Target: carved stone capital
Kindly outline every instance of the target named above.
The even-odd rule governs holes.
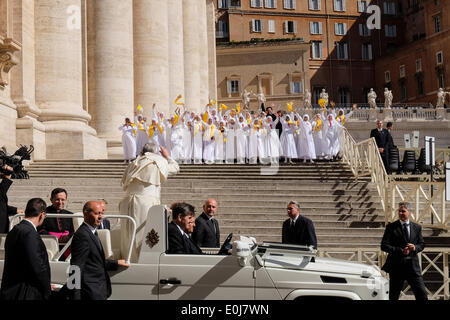
[[[17,42],[10,38],[3,39],[5,38],[0,37],[0,89],[5,88],[8,84],[8,74],[12,67],[13,67],[19,63],[19,59],[14,56],[14,52],[21,50],[21,45]]]

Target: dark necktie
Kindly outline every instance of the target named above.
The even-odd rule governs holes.
[[[212,227],[213,227],[215,234],[217,232],[215,224],[215,220],[214,222],[215,219],[210,219],[209,222]]]
[[[403,224],[403,230],[406,238],[409,243],[410,239],[408,231],[408,228],[406,228],[410,225],[409,224],[405,224],[407,223]]]

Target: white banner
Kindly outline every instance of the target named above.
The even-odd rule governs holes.
[[[404,134],[405,149],[406,148],[411,148],[410,137],[410,135],[408,134]]]
[[[425,145],[426,161],[425,165],[430,165],[434,166],[435,164],[435,137],[427,136],[425,136]]]
[[[413,131],[413,147],[415,148],[419,148],[419,131]]]

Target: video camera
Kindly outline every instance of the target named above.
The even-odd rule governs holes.
[[[16,179],[29,179],[29,176],[27,172],[24,168],[22,164],[23,160],[30,160],[30,156],[34,149],[34,148],[31,144],[29,148],[25,146],[21,145],[20,147],[13,155],[9,155],[2,150],[0,150],[0,172],[5,175],[11,175],[11,178]],[[9,166],[13,168],[12,172],[3,168],[4,164]]]

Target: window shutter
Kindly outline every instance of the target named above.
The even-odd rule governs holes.
[[[359,24],[359,35],[362,36],[364,35],[363,26],[363,24]]]
[[[252,19],[251,25],[252,23],[252,30],[251,28],[252,32],[254,32],[256,31],[255,24],[255,19]]]
[[[288,32],[288,21],[285,21],[284,24],[284,33],[287,34]]]
[[[266,8],[270,8],[271,7],[270,0],[265,0],[265,6]]]
[[[322,34],[322,22],[320,22],[318,23],[319,29],[319,34]]]
[[[251,0],[251,7],[256,7],[256,0]]]
[[[342,3],[343,11],[346,11],[346,0],[342,0]]]
[[[323,56],[323,46],[322,42],[319,42],[319,56],[320,54],[319,58],[322,58]]]
[[[334,11],[338,11],[337,8],[338,10],[338,5],[337,0],[334,0]]]
[[[348,44],[346,43],[344,43],[344,59],[348,59]]]
[[[292,8],[295,9],[296,9],[296,0],[292,0]]]
[[[385,36],[388,37],[389,35],[388,29],[388,25],[385,25]]]
[[[313,8],[313,1],[311,0],[309,0],[309,9],[312,10]]]
[[[315,34],[314,26],[314,22],[310,22],[310,34]]]
[[[372,45],[370,44],[368,44],[368,54],[369,60],[372,60]]]
[[[335,23],[335,35],[338,35],[339,33],[338,27],[338,23]]]
[[[231,94],[231,80],[227,80],[227,93],[230,94]]]
[[[259,31],[264,32],[264,28],[265,30],[264,25],[264,19],[262,19],[260,20],[261,30]]]
[[[385,2],[383,3],[384,7],[384,13],[386,14],[388,10],[388,5],[387,7],[388,3]]]
[[[345,23],[344,22],[343,26],[344,36],[347,32],[347,24]]]
[[[317,0],[318,2],[318,10],[321,10],[321,0]]]

